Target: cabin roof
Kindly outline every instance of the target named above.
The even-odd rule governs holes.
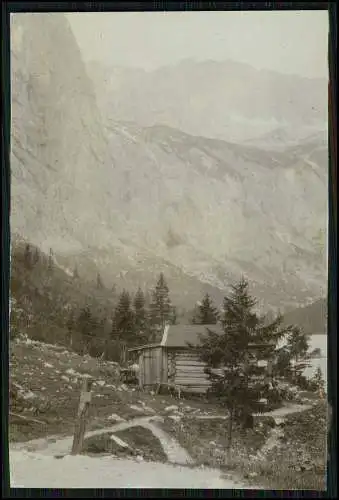
[[[129,352],[160,347],[169,348],[189,348],[188,344],[197,345],[200,343],[199,335],[207,335],[207,330],[210,330],[220,335],[224,332],[220,325],[213,324],[211,325],[182,325],[166,325],[163,334],[162,339],[160,343],[155,343],[147,344],[128,349]],[[261,347],[261,344],[253,344],[252,347]]]
[[[212,325],[169,325],[165,328],[161,344],[164,347],[188,347],[187,343],[194,345],[198,345],[200,341],[199,335],[207,335],[207,329],[211,330],[216,333],[221,334],[222,330],[220,326],[214,324]]]
[[[144,349],[148,349],[157,347],[161,347],[161,344],[159,343],[153,343],[149,344],[146,344],[132,348],[128,348],[127,351],[130,352],[135,351],[139,351]]]

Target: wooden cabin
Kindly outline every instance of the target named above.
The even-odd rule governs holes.
[[[149,388],[156,387],[160,385],[169,385],[174,384],[180,387],[187,392],[205,392],[210,385],[210,381],[204,371],[206,365],[199,358],[197,354],[188,344],[197,345],[199,341],[199,334],[205,335],[207,327],[215,332],[222,333],[221,327],[215,325],[167,325],[164,330],[161,342],[156,344],[150,344],[130,349],[128,350],[129,359],[139,363],[139,384],[140,388]]]
[[[191,393],[205,393],[211,384],[208,376],[205,372],[206,364],[200,360],[197,353],[187,344],[198,345],[200,335],[206,335],[208,328],[216,333],[222,334],[223,332],[219,325],[167,325],[164,329],[162,339],[160,343],[149,344],[129,349],[128,354],[129,360],[138,363],[139,367],[139,387],[142,389],[149,389],[161,386],[175,385],[183,391]]]

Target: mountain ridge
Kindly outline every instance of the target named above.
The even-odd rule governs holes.
[[[50,247],[72,267],[78,260],[93,273],[99,270],[109,284],[118,281],[127,286],[126,275],[130,274],[133,287],[138,281],[148,280],[162,269],[181,294],[192,305],[204,289],[221,297],[226,288],[244,273],[251,281],[254,292],[266,307],[280,308],[303,303],[323,295],[326,282],[326,249],[327,191],[326,144],[298,145],[292,152],[267,151],[222,140],[196,136],[159,124],[148,127],[102,114],[97,104],[99,87],[90,80],[73,35],[64,16],[54,13],[50,15],[27,15],[16,18],[11,34],[16,40],[12,47],[12,201],[11,228],[48,252]],[[193,294],[187,299],[187,289]],[[112,94],[117,103],[119,95]]]

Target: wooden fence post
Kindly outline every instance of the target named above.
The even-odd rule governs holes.
[[[91,400],[91,388],[94,381],[84,378],[80,396],[79,405],[77,419],[75,427],[73,442],[71,453],[72,455],[76,455],[82,452],[83,446],[84,438],[89,412]]]

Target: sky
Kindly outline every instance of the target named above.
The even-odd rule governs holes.
[[[158,12],[80,13],[71,13],[67,15],[85,60],[100,61],[113,66],[140,67],[149,70],[178,63],[181,59],[210,60],[232,60],[247,63],[259,69],[263,68],[289,74],[295,74],[312,78],[327,78],[328,74],[327,52],[328,46],[328,12],[324,11],[314,11],[200,12]]]

